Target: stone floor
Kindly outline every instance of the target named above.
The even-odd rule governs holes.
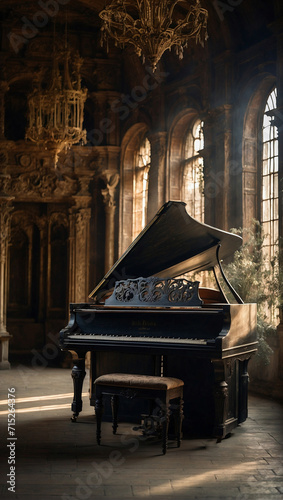
[[[169,442],[169,448],[165,457],[161,453],[160,443],[141,440],[130,424],[120,424],[116,436],[111,435],[111,423],[103,423],[102,446],[97,446],[95,439],[95,424],[93,408],[89,406],[86,382],[84,390],[84,408],[76,424],[71,422],[70,402],[72,398],[72,383],[69,370],[53,368],[30,368],[19,365],[8,371],[0,371],[0,404],[0,436],[1,442],[0,497],[6,500],[66,500],[147,498],[178,499],[258,499],[267,500],[283,499],[283,406],[278,402],[253,395],[249,396],[249,416],[245,423],[238,427],[229,438],[217,444],[215,439],[184,439],[180,448],[176,448],[174,442]],[[15,436],[8,441],[7,395],[14,387],[16,398],[16,415]],[[12,476],[8,476],[15,457],[15,492],[7,490],[13,486]]]

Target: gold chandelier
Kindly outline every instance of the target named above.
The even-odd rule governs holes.
[[[180,59],[183,57],[183,51],[188,45],[189,39],[194,39],[203,45],[207,37],[207,22],[208,12],[200,6],[200,0],[195,0],[195,5],[189,4],[189,8],[181,18],[181,9],[178,13],[174,10],[177,4],[184,8],[188,5],[188,1],[180,0],[114,0],[103,10],[98,14],[103,22],[101,29],[102,35],[102,40],[107,42],[109,37],[114,38],[116,45],[123,47],[127,44],[133,45],[138,56],[142,55],[144,63],[147,59],[152,67],[154,72],[158,62],[166,50],[170,50],[174,46],[176,52]]]
[[[51,81],[48,87],[44,88],[41,81],[37,80],[34,91],[28,96],[29,118],[29,123],[26,133],[26,138],[36,143],[40,146],[54,153],[54,165],[57,167],[59,153],[64,149],[66,149],[75,144],[82,143],[86,143],[86,130],[83,130],[83,118],[84,106],[87,96],[87,90],[81,88],[81,77],[80,72],[82,61],[77,53],[72,60],[72,79],[69,70],[71,54],[69,49],[65,46],[65,49],[59,53],[53,52],[53,63]]]

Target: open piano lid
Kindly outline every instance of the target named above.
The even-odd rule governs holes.
[[[220,244],[220,260],[232,255],[242,244],[241,237],[199,222],[187,214],[185,202],[175,201],[169,201],[163,205],[154,217],[131,244],[126,251],[116,262],[88,297],[99,301],[103,296],[114,288],[116,281],[141,277],[156,276],[162,278],[173,278],[188,272],[196,272],[213,268],[219,264],[217,256]]]

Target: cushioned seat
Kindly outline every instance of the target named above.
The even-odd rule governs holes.
[[[94,383],[97,384],[110,385],[115,384],[115,386],[122,386],[140,388],[146,388],[166,390],[175,388],[183,386],[184,382],[180,379],[168,377],[162,377],[142,375],[131,374],[115,373],[103,375],[96,379]]]
[[[118,413],[119,397],[125,397],[129,399],[142,398],[153,400],[158,407],[158,420],[162,428],[162,450],[164,455],[167,449],[169,418],[172,413],[175,423],[175,434],[178,448],[180,446],[181,438],[181,428],[183,416],[183,388],[184,382],[179,379],[168,377],[162,377],[143,375],[118,373],[104,374],[94,381],[96,397],[95,408],[97,424],[97,443],[100,444],[101,440],[101,424],[103,408],[103,396],[111,396],[113,424],[113,432],[115,435],[118,425]]]

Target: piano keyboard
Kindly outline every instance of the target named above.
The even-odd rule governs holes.
[[[81,338],[87,341],[87,340],[94,341],[94,340],[101,341],[112,341],[110,340],[125,342],[140,342],[144,341],[160,343],[169,342],[175,344],[190,344],[207,345],[208,341],[214,341],[214,339],[179,338],[169,337],[163,337],[141,336],[137,337],[128,335],[110,335],[82,334],[78,333],[67,336],[69,341],[74,340],[78,340],[78,338]]]

